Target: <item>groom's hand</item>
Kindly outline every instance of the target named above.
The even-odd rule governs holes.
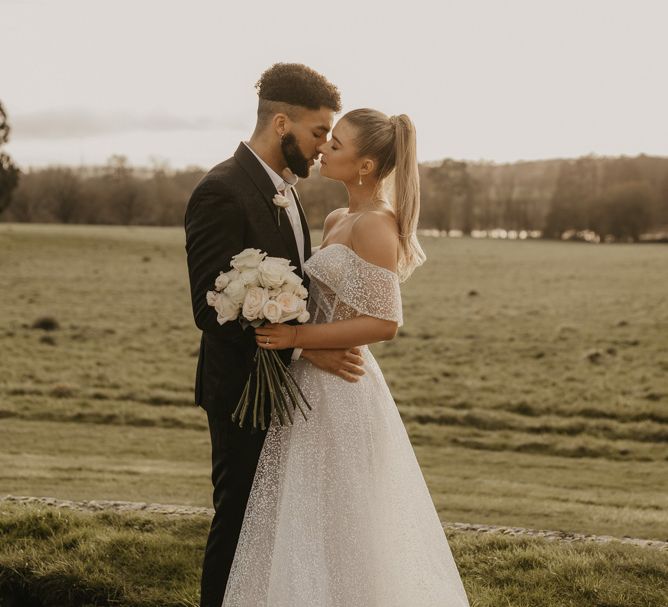
[[[361,355],[361,351],[359,347],[347,349],[315,349],[303,350],[301,357],[305,358],[319,368],[336,375],[350,382],[357,382],[360,376],[365,374],[363,367],[364,361]]]

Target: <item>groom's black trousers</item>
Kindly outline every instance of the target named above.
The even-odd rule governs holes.
[[[215,512],[210,529],[205,552],[201,582],[200,607],[221,607],[225,590],[236,548],[257,464],[267,431],[261,431],[251,434],[248,428],[240,429],[237,424],[231,421],[229,413],[207,412],[212,449],[212,467],[213,501]]]

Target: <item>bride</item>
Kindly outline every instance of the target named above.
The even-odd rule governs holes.
[[[349,207],[333,211],[325,220],[322,245],[304,264],[310,279],[309,309],[312,323],[304,325],[269,325],[256,329],[257,345],[265,349],[304,348],[343,348],[361,346],[366,374],[353,383],[321,370],[302,357],[291,364],[291,371],[312,407],[307,420],[296,415],[293,426],[282,426],[272,420],[261,452],[222,607],[461,607],[469,604],[455,561],[407,434],[383,375],[366,344],[392,339],[403,322],[399,283],[426,259],[416,236],[419,210],[419,187],[414,125],[406,115],[389,117],[375,110],[361,109],[349,112],[334,126],[331,139],[321,147],[321,175],[344,182],[349,194]],[[381,200],[385,180],[394,174],[394,205]]]

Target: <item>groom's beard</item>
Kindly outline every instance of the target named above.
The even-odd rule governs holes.
[[[281,148],[289,169],[297,176],[303,178],[309,177],[310,171],[308,160],[304,155],[299,147],[296,139],[293,133],[286,133],[281,140]]]

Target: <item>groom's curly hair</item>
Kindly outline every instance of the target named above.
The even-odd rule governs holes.
[[[322,75],[306,65],[295,63],[276,63],[265,71],[255,85],[259,96],[258,111],[258,125],[264,125],[274,115],[279,112],[285,112],[293,119],[295,107],[305,108],[315,110],[326,107],[336,112],[341,112],[341,103],[339,90]]]

